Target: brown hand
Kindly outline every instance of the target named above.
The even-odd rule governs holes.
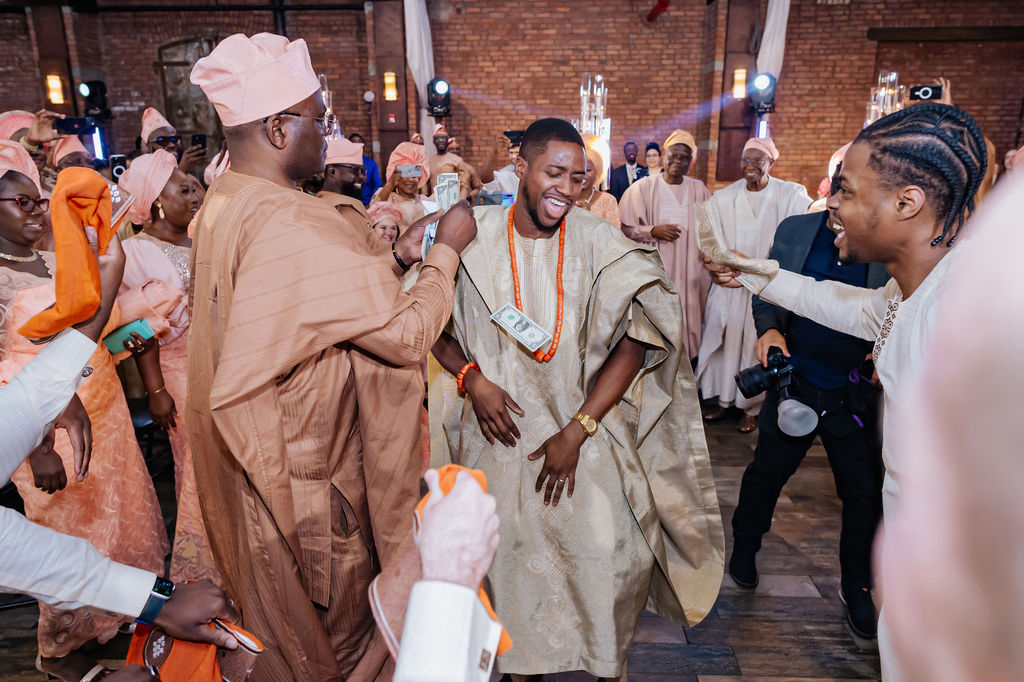
[[[210,622],[215,618],[234,622],[239,619],[239,615],[225,593],[209,579],[175,585],[173,595],[163,606],[154,622],[173,637],[196,642],[211,643],[224,648],[233,649],[237,648],[237,642],[233,637],[218,629],[209,627]]]
[[[536,482],[536,493],[544,489],[544,504],[557,506],[563,490],[570,499],[573,495],[575,484],[575,473],[581,447],[587,436],[581,425],[573,420],[567,427],[548,439],[535,451],[527,456],[531,462],[544,457],[544,464]]]
[[[517,439],[521,437],[520,431],[509,413],[509,409],[522,417],[525,413],[502,388],[486,379],[481,372],[471,369],[464,379],[464,385],[469,396],[482,433],[489,444],[493,445],[496,439],[509,447],[513,447]]]
[[[475,238],[477,233],[477,223],[472,209],[464,199],[455,204],[443,215],[438,224],[435,242],[445,244],[460,254]]]
[[[38,145],[43,143],[52,141],[61,136],[55,131],[54,124],[54,120],[66,117],[62,114],[46,110],[39,110],[35,114],[27,134],[25,136],[30,144]]]
[[[727,288],[741,288],[743,285],[734,279],[741,273],[729,267],[712,262],[707,256],[702,256],[705,268],[709,273],[714,284]]]
[[[178,169],[182,172],[187,174],[199,166],[205,161],[207,156],[205,147],[199,145],[195,145],[190,147],[182,154],[182,158],[178,164]]]
[[[441,217],[442,211],[437,211],[419,219],[402,232],[394,244],[395,251],[406,265],[411,265],[422,260],[422,243],[426,227],[433,222]]]
[[[73,395],[71,400],[60,417],[55,422],[56,428],[62,428],[67,431],[73,450],[75,473],[79,482],[83,481],[88,474],[88,470],[91,457],[92,441],[91,422],[85,409],[77,395]]]
[[[167,431],[176,428],[176,407],[173,399],[166,389],[150,395],[149,400],[149,408],[150,414],[155,425],[162,430]]]
[[[52,494],[59,490],[63,490],[67,484],[67,479],[62,460],[60,456],[53,450],[54,440],[54,432],[51,427],[38,447],[29,454],[29,462],[33,475],[35,486],[48,494]]]
[[[768,329],[755,343],[755,355],[758,361],[766,368],[768,360],[767,360],[769,351],[771,347],[778,347],[788,359],[790,356],[785,338],[778,329]]]
[[[675,225],[665,224],[655,226],[651,229],[651,233],[655,238],[667,241],[674,241],[678,239],[681,233],[679,227]]]
[[[155,336],[148,339],[145,339],[136,332],[131,332],[130,338],[124,341],[125,348],[131,352],[133,356],[137,357],[149,353],[159,342]]]

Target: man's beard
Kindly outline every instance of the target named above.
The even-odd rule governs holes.
[[[341,187],[341,194],[353,198],[361,200],[363,196],[362,185],[358,183],[350,182],[352,183],[343,183]]]
[[[521,185],[526,202],[527,212],[537,229],[546,232],[552,232],[558,229],[561,223],[560,220],[550,226],[542,224],[535,203],[532,198],[528,187],[524,181]]]

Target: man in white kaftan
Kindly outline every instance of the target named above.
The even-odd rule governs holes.
[[[812,201],[805,187],[797,183],[780,180],[769,175],[769,170],[779,155],[770,139],[753,138],[746,143],[741,160],[744,178],[714,193],[710,201],[715,203],[722,222],[726,247],[751,258],[766,259],[779,223],[787,217],[804,213]],[[698,356],[696,374],[698,386],[704,399],[717,399],[719,409],[708,414],[709,421],[720,417],[725,407],[736,406],[745,412],[747,425],[741,422],[741,431],[752,431],[764,396],[746,399],[738,390],[733,377],[738,371],[756,364],[754,345],[757,339],[751,308],[752,295],[749,291],[712,286],[705,305],[703,335]]]

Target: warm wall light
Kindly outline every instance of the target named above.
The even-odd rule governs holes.
[[[384,97],[385,101],[397,101],[398,99],[396,73],[392,71],[388,71],[383,74],[384,84]]]
[[[50,104],[61,105],[65,103],[63,83],[60,75],[56,74],[46,75],[47,97]]]
[[[739,100],[745,98],[747,89],[746,82],[747,70],[744,68],[736,68],[733,75],[732,95],[734,99]]]

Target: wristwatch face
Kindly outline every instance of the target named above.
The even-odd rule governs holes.
[[[152,593],[165,599],[169,599],[171,596],[175,585],[171,581],[158,577],[155,582]]]
[[[597,421],[591,417],[587,417],[584,422],[584,426],[589,435],[595,435],[598,425]]]

